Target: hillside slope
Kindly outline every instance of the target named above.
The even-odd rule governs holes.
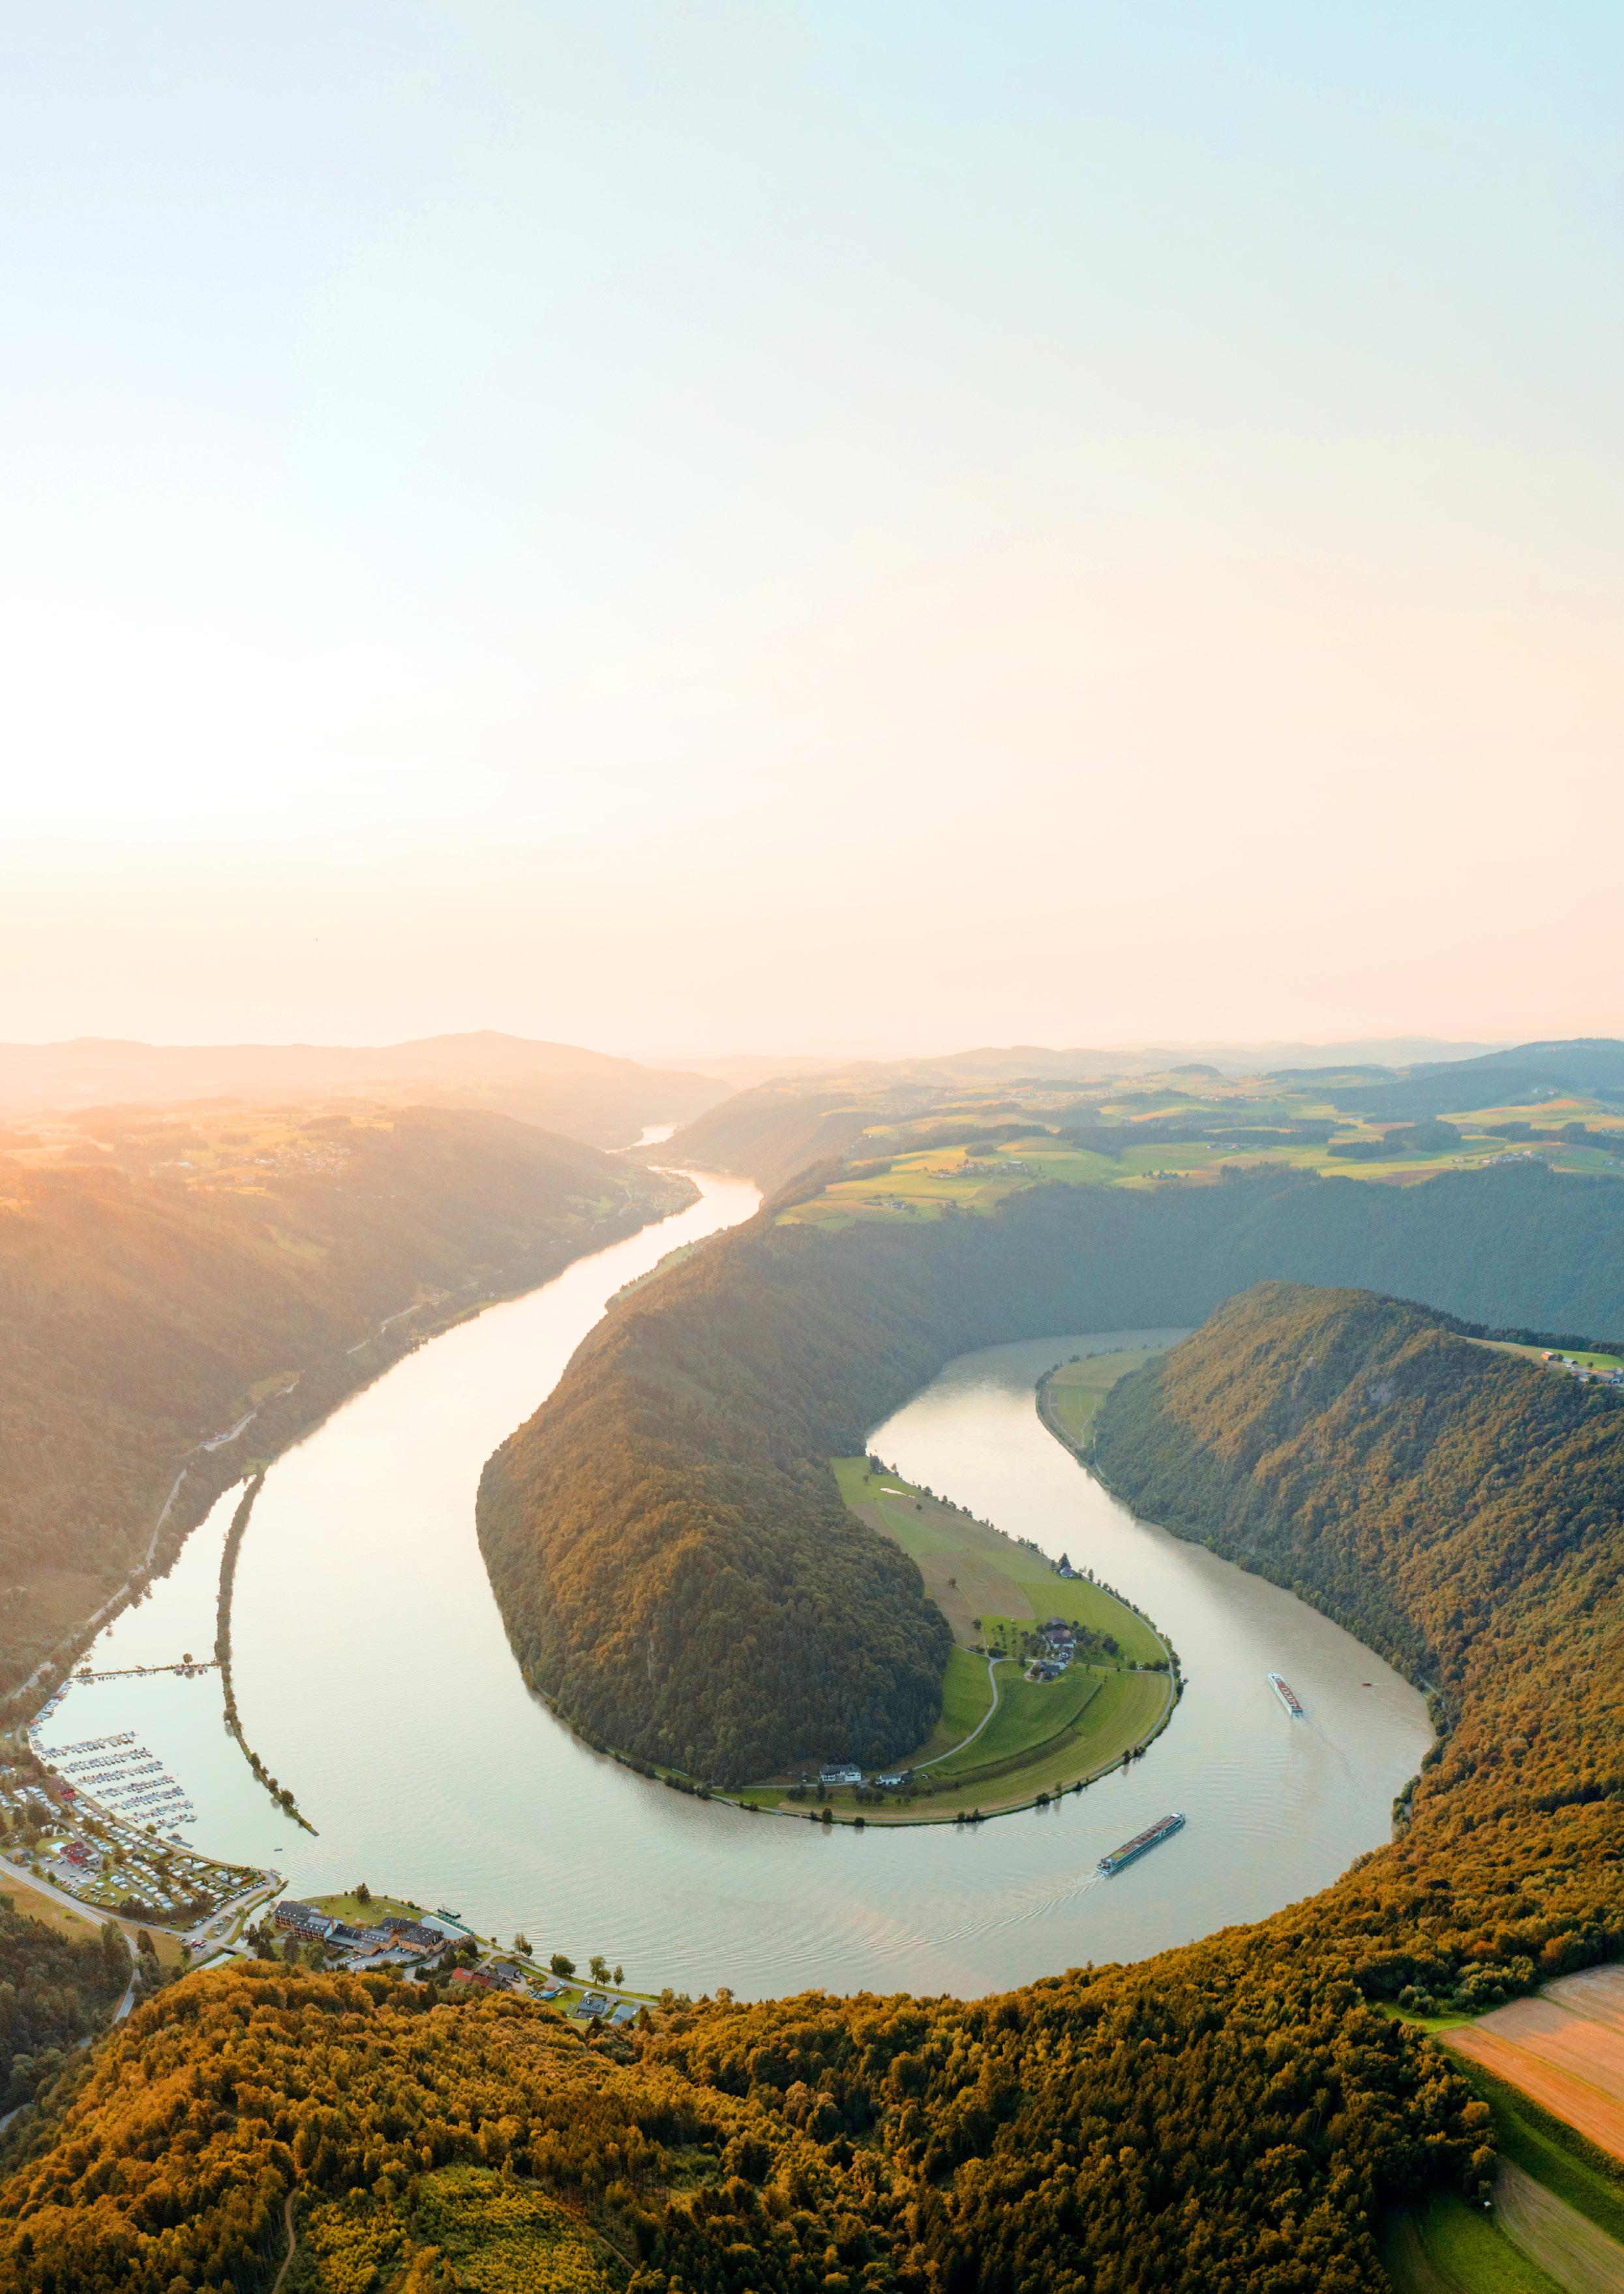
[[[768,1084],[735,1094],[679,1128],[661,1153],[686,1167],[740,1172],[752,1178],[769,1198],[799,1175],[826,1158],[837,1157],[873,1119],[840,1096]]]
[[[1311,1901],[1129,1967],[1070,1970],[1000,1998],[671,2003],[646,2034],[572,2036],[542,2011],[502,2000],[454,2009],[379,1979],[322,1978],[273,1966],[191,1978],[141,2011],[48,2122],[0,2192],[0,2283],[32,2294],[247,2285],[275,2274],[285,2192],[300,2194],[309,2294],[378,2281],[425,2290],[451,2282],[431,2251],[452,2176],[484,2176],[486,2247],[457,2250],[459,2282],[489,2283],[514,2224],[558,2202],[636,2260],[635,2294],[1380,2294],[1375,2231],[1391,2203],[1441,2184],[1482,2196],[1494,2172],[1487,2111],[1417,2028],[1376,2011],[1397,1997],[1489,2005],[1550,1974],[1624,1953],[1624,1749],[1620,1743],[1624,1408],[1538,1368],[1462,1340],[1433,1316],[1396,1302],[1274,1286],[1235,1302],[1115,1404],[1117,1465],[1170,1472],[1175,1452],[1204,1498],[1185,1523],[1330,1590],[1357,1582],[1437,1660],[1454,1718],[1397,1836]]]
[[[242,1471],[248,1455],[268,1456],[443,1314],[461,1311],[478,1292],[530,1287],[581,1252],[684,1200],[686,1186],[498,1116],[404,1110],[391,1120],[318,1126],[306,1149],[248,1186],[131,1176],[118,1169],[0,1170],[0,1692],[15,1687],[60,1639],[100,1606],[144,1554],[166,1493],[194,1448],[261,1405],[240,1439],[194,1457],[173,1523],[177,1530]],[[368,1346],[386,1317],[402,1318]]]
[[[727,1095],[727,1086],[692,1072],[667,1071],[585,1049],[483,1030],[380,1046],[303,1045],[158,1045],[113,1039],[85,1038],[47,1045],[0,1044],[0,1114],[9,1118],[45,1110],[169,1106],[225,1097],[247,1105],[291,1102],[304,1104],[467,1107],[498,1112],[597,1145],[629,1143],[647,1124],[683,1120]]]
[[[637,1755],[734,1784],[819,1753],[877,1764],[906,1753],[928,1732],[947,1644],[910,1563],[841,1509],[825,1460],[863,1450],[869,1431],[958,1351],[1048,1332],[1198,1324],[1222,1299],[1269,1276],[1404,1288],[1474,1319],[1604,1330],[1624,1324],[1624,1187],[1510,1167],[1401,1191],[1268,1172],[1225,1185],[1135,1193],[1050,1185],[1012,1199],[997,1216],[831,1232],[759,1218],[644,1286],[589,1336],[547,1404],[491,1460],[481,1485],[479,1530],[493,1584],[525,1676],[592,1736]]]
[[[1305,1289],[1275,1282],[1233,1299],[1187,1343],[1123,1379],[1105,1398],[1095,1426],[1097,1467],[1139,1511],[1296,1590],[1417,1679],[1437,1687],[1445,1716],[1471,1708],[1473,1730],[1451,1738],[1441,1759],[1450,1778],[1483,1765],[1517,1795],[1586,1786],[1624,1791],[1624,1731],[1612,1720],[1578,1748],[1566,1719],[1575,1702],[1570,1674],[1620,1683],[1618,1586],[1624,1573],[1624,1406],[1611,1393],[1457,1335],[1423,1310],[1364,1292]],[[1520,1649],[1527,1669],[1506,1670],[1512,1649]]]

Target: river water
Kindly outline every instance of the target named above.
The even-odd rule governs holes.
[[[318,1828],[313,1838],[272,1805],[223,1731],[218,1677],[158,1674],[75,1685],[43,1731],[51,1745],[133,1729],[185,1788],[198,1816],[184,1835],[212,1853],[280,1867],[296,1893],[369,1885],[460,1912],[481,1932],[622,1962],[629,1984],[760,1996],[813,1987],[982,1993],[1088,1960],[1139,1956],[1309,1894],[1388,1834],[1391,1802],[1430,1740],[1422,1698],[1361,1646],[1292,1597],[1130,1516],[1040,1425],[1035,1380],[1054,1363],[1139,1334],[1068,1335],[961,1357],[873,1435],[872,1445],[905,1474],[1100,1576],[1140,1603],[1181,1651],[1190,1687],[1168,1729],[1139,1763],[1054,1806],[968,1827],[850,1830],[747,1813],[676,1794],[585,1749],[524,1688],[508,1647],[475,1537],[474,1495],[485,1457],[543,1398],[612,1293],[678,1246],[747,1217],[759,1198],[745,1182],[702,1176],[702,1200],[411,1354],[272,1468],[239,1560],[232,1627],[237,1698],[247,1737]],[[191,1538],[172,1574],[101,1636],[89,1661],[100,1671],[211,1652],[219,1560],[234,1493]],[[1173,1808],[1189,1818],[1178,1836],[1112,1880],[1094,1875],[1098,1856]],[[1286,1675],[1307,1709],[1294,1723],[1266,1685],[1271,1668]]]

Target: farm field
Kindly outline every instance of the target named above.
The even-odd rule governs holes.
[[[1450,2047],[1567,2125],[1604,2152],[1624,2161],[1624,1971],[1602,1968],[1560,1979],[1536,1997],[1516,2000],[1445,2035]]]
[[[961,1647],[994,1647],[1000,1637],[1010,1642],[1019,1629],[1057,1617],[1116,1640],[1124,1659],[1150,1664],[1165,1654],[1154,1628],[1105,1588],[1084,1577],[1060,1578],[1047,1556],[890,1473],[874,1473],[868,1460],[859,1458],[832,1461],[846,1504],[862,1518],[905,1547],[919,1566],[929,1594],[944,1613]],[[1108,1358],[1125,1369],[1128,1357]]]
[[[842,1495],[854,1512],[909,1550],[954,1634],[938,1726],[903,1764],[919,1772],[910,1799],[832,1787],[806,1813],[862,1814],[865,1822],[950,1821],[962,1811],[990,1814],[1071,1789],[1120,1763],[1157,1732],[1173,1707],[1173,1690],[1165,1648],[1152,1625],[1106,1588],[1084,1577],[1060,1578],[1047,1556],[860,1457],[831,1461]],[[1060,1619],[1090,1638],[1057,1680],[1025,1678],[1039,1625]],[[763,1809],[787,1806],[791,1778],[754,1786],[741,1797]],[[1119,1376],[1133,1356],[1108,1357]]]
[[[1516,2165],[1624,2248],[1624,2167],[1587,2142],[1569,2125],[1533,2103],[1527,2095],[1489,2073],[1481,2063],[1468,2059],[1462,2062],[1463,2075],[1490,2109],[1497,2148],[1502,2159]]]
[[[1423,2207],[1397,2213],[1387,2224],[1382,2242],[1382,2260],[1397,2294],[1571,2294],[1560,2282],[1523,2253],[1490,2216],[1453,2192],[1437,2193]]]
[[[1014,1192],[1046,1183],[1134,1188],[1214,1183],[1222,1173],[1268,1163],[1377,1184],[1411,1185],[1443,1173],[1536,1155],[1557,1169],[1618,1176],[1624,1171],[1624,1123],[1616,1106],[1571,1096],[1448,1115],[1425,1136],[1411,1125],[1341,1115],[1322,1085],[1294,1089],[1277,1078],[1214,1079],[1199,1094],[1179,1086],[1100,1089],[1057,1106],[1054,1094],[1038,1094],[1028,1130],[1019,1121],[998,1122],[997,1135],[962,1142],[943,1138],[945,1110],[898,1119],[880,1110],[845,1151],[854,1172],[779,1215],[784,1222],[842,1226],[871,1220],[934,1219],[954,1211],[990,1215]],[[990,1101],[988,1116],[1001,1115],[1013,1102]],[[974,1111],[960,1105],[950,1111],[965,1121]]]

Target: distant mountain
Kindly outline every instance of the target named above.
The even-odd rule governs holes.
[[[1373,1119],[1418,1119],[1571,1094],[1624,1102],[1624,1041],[1610,1038],[1579,1038],[1529,1043],[1465,1060],[1419,1063],[1384,1078],[1347,1080],[1348,1070],[1327,1070],[1328,1091],[1338,1109]],[[1311,1080],[1311,1074],[1296,1071],[1295,1081]]]
[[[1350,1074],[1356,1069],[1376,1077],[1420,1061],[1436,1064],[1470,1059],[1495,1047],[1424,1037],[1393,1037],[1323,1044],[1295,1043],[1176,1042],[1063,1048],[1030,1045],[977,1047],[953,1053],[881,1059],[755,1054],[693,1062],[703,1074],[723,1078],[742,1091],[773,1083],[803,1086],[815,1082],[922,1086],[1089,1083],[1111,1078],[1198,1070],[1212,1075],[1241,1076],[1279,1071],[1287,1061],[1305,1072]]]
[[[726,1085],[690,1072],[665,1071],[587,1049],[483,1030],[378,1046],[291,1045],[165,1045],[87,1037],[49,1045],[0,1045],[0,1116],[214,1101],[443,1105],[496,1110],[598,1146],[628,1143],[647,1125],[684,1122],[727,1095]]]

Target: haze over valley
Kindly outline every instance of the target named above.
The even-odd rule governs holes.
[[[1171,10],[547,0],[242,12],[89,6],[9,26],[2,111],[6,836],[0,843],[0,2294],[1598,2294],[1624,2287],[1624,1004],[1612,930],[1622,848],[1617,12]]]

